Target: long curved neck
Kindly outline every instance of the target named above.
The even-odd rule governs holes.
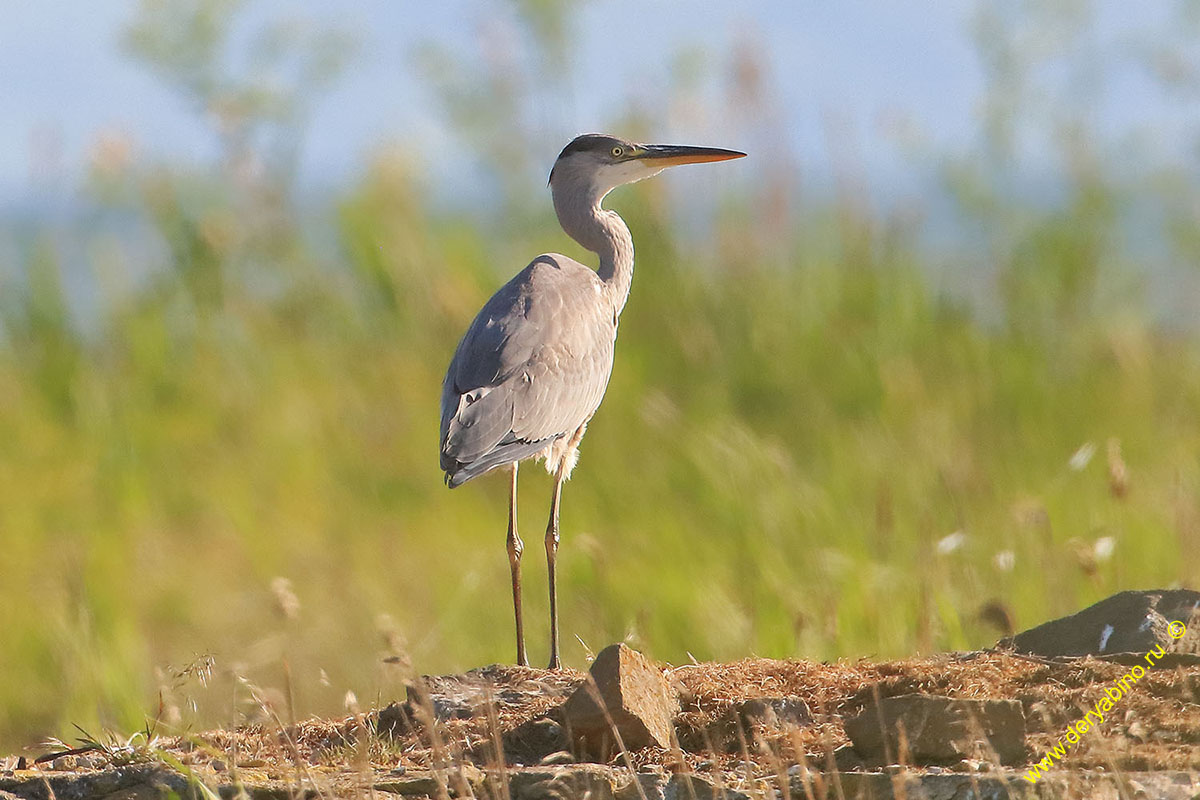
[[[598,274],[605,286],[608,299],[613,303],[615,315],[621,312],[627,300],[633,275],[634,255],[632,238],[628,228],[619,215],[600,206],[603,194],[593,190],[580,192],[560,190],[554,186],[553,196],[556,213],[563,230],[581,245],[599,256]]]

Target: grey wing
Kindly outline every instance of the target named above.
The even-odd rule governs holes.
[[[611,370],[616,323],[595,272],[563,256],[542,256],[501,288],[482,309],[459,344],[443,384],[441,424],[441,465],[452,488],[495,467],[532,456],[560,437],[570,435],[592,416],[603,396]]]

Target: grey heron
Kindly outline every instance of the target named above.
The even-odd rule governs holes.
[[[615,187],[656,175],[668,166],[743,158],[743,152],[707,147],[637,144],[608,135],[588,134],[575,138],[560,152],[548,180],[560,227],[579,244],[598,255],[598,270],[559,254],[542,254],[494,294],[475,318],[460,342],[444,379],[441,404],[440,463],[451,489],[495,468],[507,465],[511,474],[507,541],[516,627],[518,664],[527,665],[521,605],[520,559],[525,546],[517,530],[517,471],[520,460],[542,458],[554,482],[545,542],[548,567],[551,628],[549,669],[560,666],[555,565],[559,539],[559,508],[562,485],[576,464],[580,440],[604,395],[612,369],[618,321],[630,291],[634,261],[631,233],[619,215],[600,206],[603,199]]]

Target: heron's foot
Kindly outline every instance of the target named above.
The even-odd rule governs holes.
[[[553,655],[551,659],[547,668],[547,669],[552,670],[557,670],[561,668],[560,660],[557,655]]]

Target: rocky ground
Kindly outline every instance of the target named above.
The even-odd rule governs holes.
[[[1198,797],[1200,788],[1200,594],[1126,592],[1073,616],[1015,637],[993,650],[887,662],[843,661],[832,663],[751,659],[725,664],[664,665],[619,644],[600,652],[589,673],[494,666],[459,675],[414,679],[404,701],[347,718],[219,731],[128,747],[48,754],[40,764],[0,759],[0,800],[9,794],[41,800],[134,800],[160,796],[281,798],[398,795],[418,797],[696,799],[720,796],[802,798],[967,797]]]

